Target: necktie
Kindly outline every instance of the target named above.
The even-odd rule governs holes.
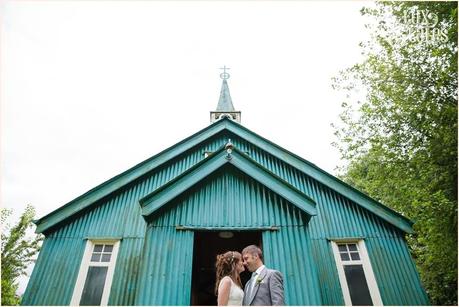
[[[253,272],[252,275],[251,279],[249,280],[249,284],[247,296],[250,300],[251,299],[253,290],[255,285],[256,281],[257,272]]]

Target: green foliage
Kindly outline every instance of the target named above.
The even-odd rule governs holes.
[[[363,61],[344,71],[334,81],[333,88],[347,92],[347,101],[343,103],[340,126],[334,125],[338,141],[337,145],[348,165],[341,169],[343,179],[378,200],[390,206],[414,221],[416,234],[406,237],[427,292],[434,305],[457,305],[457,103],[457,2],[382,2],[371,8],[363,8],[361,13],[371,19],[367,27],[371,33],[371,40],[361,44],[364,57]],[[417,23],[409,19],[410,13],[421,11],[433,19],[436,15],[438,22],[428,30],[436,29],[438,36],[434,39],[415,35],[426,28],[425,24]],[[357,91],[365,89],[365,98],[357,101]]]
[[[34,208],[29,205],[21,216],[17,224],[11,228],[7,222],[12,213],[12,210],[3,208],[1,210],[1,221],[2,225],[1,242],[1,305],[19,305],[20,299],[16,293],[18,287],[17,280],[19,277],[26,274],[26,270],[29,264],[34,261],[34,256],[38,253],[42,236],[36,236],[30,239],[25,232],[32,227],[32,221],[35,214]]]

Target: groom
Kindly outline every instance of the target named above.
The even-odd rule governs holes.
[[[284,296],[283,279],[282,274],[278,271],[269,269],[264,266],[262,253],[261,249],[254,245],[250,245],[243,249],[242,254],[244,266],[252,273],[252,278],[245,284],[244,295],[242,305],[265,305],[263,306],[272,305],[285,305]]]

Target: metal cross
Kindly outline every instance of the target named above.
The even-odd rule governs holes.
[[[226,72],[227,69],[229,70],[230,68],[226,68],[226,64],[223,68],[219,68],[224,70],[224,72],[220,74],[221,79],[228,79],[230,78],[230,74]]]

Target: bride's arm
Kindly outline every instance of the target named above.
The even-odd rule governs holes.
[[[229,277],[224,277],[221,281],[218,290],[218,295],[217,302],[218,306],[226,306],[228,303],[231,286],[231,281]]]

